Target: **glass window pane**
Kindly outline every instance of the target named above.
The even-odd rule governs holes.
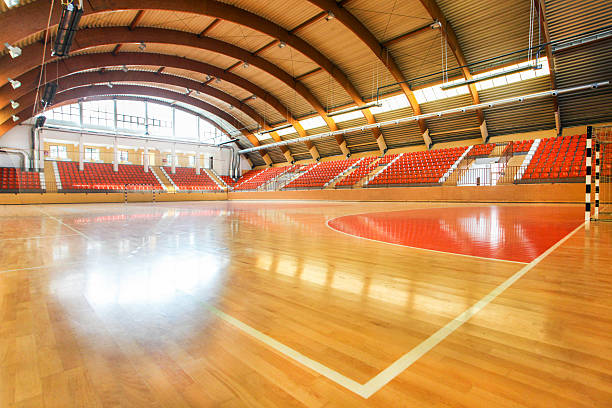
[[[193,139],[197,140],[199,136],[198,133],[198,128],[197,117],[189,113],[177,109],[175,112],[176,127],[175,128],[175,135],[177,139]]]

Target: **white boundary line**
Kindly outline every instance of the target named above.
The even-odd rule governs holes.
[[[29,237],[11,238],[0,238],[0,242],[5,241],[27,240],[43,239],[52,238],[57,238],[75,236],[80,234],[64,234],[62,235],[53,235],[33,236]]]
[[[205,303],[206,308],[222,320],[261,342],[285,356],[329,379],[352,392],[366,399],[374,394],[409,367],[421,357],[431,350],[481,310],[566,241],[586,224],[582,223],[551,247],[495,288],[472,306],[456,317],[425,340],[390,365],[366,383],[361,384],[320,363],[313,360],[252,327],[210,305]]]
[[[41,213],[50,218],[54,220],[73,231],[82,236],[88,240],[95,241],[92,238],[80,231],[65,223],[59,219],[47,213],[40,208],[36,207]]]
[[[526,262],[508,260],[496,258],[483,257],[472,255],[449,252],[417,247],[383,241],[363,237],[344,232],[334,228],[329,225],[329,222],[345,216],[341,216],[330,219],[326,221],[326,226],[331,230],[348,236],[354,238],[390,245],[407,248],[450,255],[466,257],[471,258],[484,260],[488,260],[512,263],[524,265],[528,263]]]

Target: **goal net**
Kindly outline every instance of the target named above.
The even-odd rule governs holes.
[[[603,127],[597,127],[593,128],[593,174],[594,178],[593,182],[595,197],[593,218],[608,221],[612,221],[612,126],[605,126]],[[599,194],[597,194],[597,190],[599,190]],[[597,187],[599,183],[599,189]]]

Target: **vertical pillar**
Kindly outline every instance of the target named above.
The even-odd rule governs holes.
[[[42,172],[44,169],[44,141],[43,130],[39,128],[38,135],[38,151],[39,149],[38,158],[38,167]]]
[[[80,134],[79,139],[79,171],[84,171],[84,138],[83,134]]]
[[[144,146],[143,161],[144,171],[146,174],[149,170],[149,152],[147,142],[145,142]]]
[[[113,154],[114,158],[113,163],[113,170],[114,172],[118,172],[119,155],[118,146],[118,142],[116,136],[114,139],[113,150]]]
[[[585,222],[590,223],[591,199],[591,194],[592,154],[592,126],[587,126],[586,153],[586,175],[585,184],[586,182],[585,191]]]
[[[599,144],[596,137],[595,142],[595,202],[594,215],[594,219],[599,219],[599,203],[600,181],[600,142]]]
[[[201,154],[199,146],[196,149],[195,159],[196,169],[196,174],[199,175],[201,171]]]
[[[171,159],[171,173],[174,174],[176,173],[176,144],[174,143],[172,144]]]

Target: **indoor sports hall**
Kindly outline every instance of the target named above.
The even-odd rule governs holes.
[[[147,407],[344,407],[612,407],[612,24],[612,8],[607,0],[154,0],[1,0],[0,5],[0,408]]]

